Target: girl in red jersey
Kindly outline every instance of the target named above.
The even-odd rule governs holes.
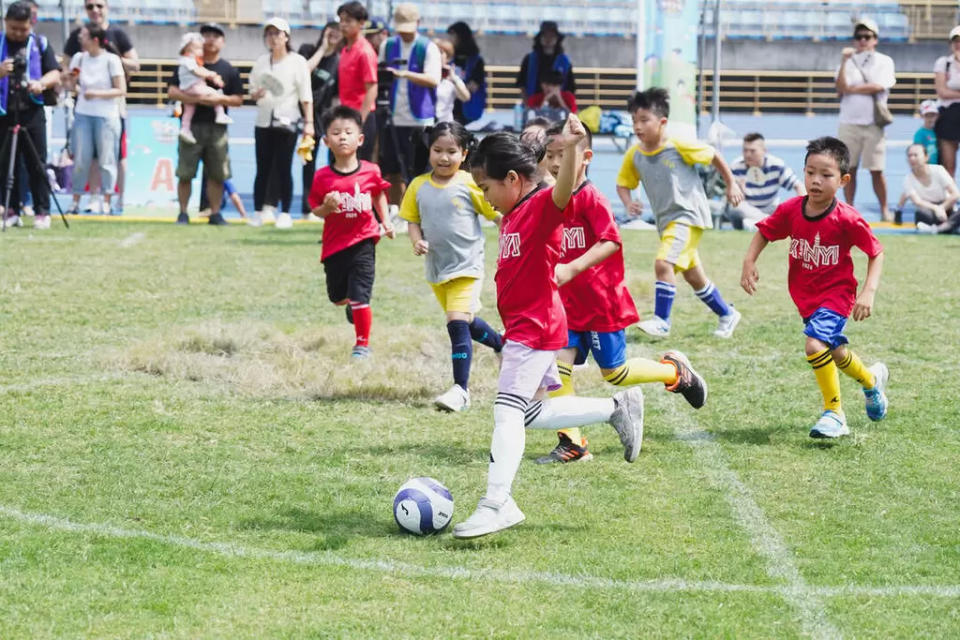
[[[554,274],[561,248],[564,211],[573,193],[579,158],[577,144],[586,133],[577,116],[571,115],[556,141],[570,152],[565,155],[554,188],[545,187],[536,180],[537,166],[545,150],[537,144],[524,146],[513,133],[497,133],[483,139],[470,162],[473,175],[488,201],[503,214],[496,277],[498,308],[505,327],[502,363],[494,409],[494,424],[486,493],[470,518],[454,527],[454,537],[471,538],[493,533],[520,523],[525,518],[511,496],[512,483],[522,458],[525,438],[524,427],[547,429],[574,427],[607,421],[616,429],[625,448],[625,459],[631,463],[639,453],[643,426],[643,396],[639,388],[631,388],[609,399],[574,397],[545,399],[547,390],[560,387],[555,352],[567,344],[566,318]]]

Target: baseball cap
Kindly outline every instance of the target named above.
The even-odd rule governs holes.
[[[372,35],[386,30],[387,26],[386,22],[379,18],[372,18],[366,22],[363,29],[363,35]]]
[[[287,21],[282,18],[277,17],[273,17],[264,24],[264,31],[269,27],[274,27],[279,31],[285,33],[289,36],[291,32],[290,27]]]
[[[949,34],[948,39],[952,40],[955,36],[956,37],[960,36],[960,26],[956,26],[951,30]]]
[[[419,9],[412,3],[399,3],[395,6],[393,15],[394,29],[397,33],[416,33],[420,17]]]
[[[225,33],[222,27],[218,24],[214,22],[207,22],[200,26],[199,32],[202,34],[209,32],[215,33],[221,36],[225,36]]]
[[[926,115],[932,113],[938,113],[937,100],[928,99],[921,102],[920,107],[920,115]]]
[[[875,36],[879,37],[879,32],[877,24],[875,21],[869,18],[858,18],[854,25],[854,33],[860,26],[874,33]]]

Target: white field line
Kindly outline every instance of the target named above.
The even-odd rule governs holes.
[[[121,539],[141,539],[225,557],[272,561],[311,566],[342,567],[358,571],[505,584],[541,584],[547,586],[636,592],[675,593],[753,593],[782,595],[795,594],[798,587],[790,586],[737,584],[712,581],[689,581],[681,579],[666,579],[642,581],[619,580],[580,574],[561,574],[548,572],[471,569],[459,567],[423,567],[386,560],[364,560],[341,557],[331,552],[279,551],[239,545],[234,543],[208,542],[182,536],[164,535],[142,530],[120,528],[109,524],[81,523],[50,515],[26,512],[13,507],[0,505],[0,517],[51,530]],[[960,585],[938,585],[809,587],[801,586],[803,596],[830,597],[854,596],[883,597],[921,596],[928,597],[960,598]]]
[[[145,239],[146,234],[142,232],[136,232],[131,234],[122,240],[118,245],[122,248],[128,248],[133,246],[139,243]]]
[[[750,489],[744,485],[727,463],[722,449],[707,431],[678,428],[675,433],[677,438],[687,443],[693,448],[695,455],[713,484],[722,491],[738,522],[746,531],[751,539],[754,550],[765,558],[767,574],[773,579],[786,585],[780,595],[800,614],[800,621],[805,635],[816,638],[837,639],[842,637],[840,632],[827,618],[824,605],[819,595],[813,592],[800,573],[794,561],[792,554],[779,534],[767,519],[753,498]]]

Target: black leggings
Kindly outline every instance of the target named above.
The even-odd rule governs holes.
[[[256,175],[254,185],[254,211],[262,211],[264,205],[276,207],[282,212],[289,213],[293,194],[292,163],[297,141],[297,133],[280,128],[255,127]]]

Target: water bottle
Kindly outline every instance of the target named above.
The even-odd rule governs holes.
[[[514,122],[514,131],[518,133],[522,131],[524,123],[525,109],[522,101],[516,103],[513,110]]]

